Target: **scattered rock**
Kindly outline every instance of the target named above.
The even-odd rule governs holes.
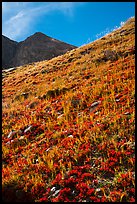
[[[90,107],[90,112],[94,111],[101,102],[102,101],[98,101],[93,103],[92,103]]]
[[[47,152],[52,148],[49,148],[45,151]]]
[[[73,138],[73,135],[70,135],[67,137],[72,138]]]
[[[65,114],[61,114],[56,118],[58,119],[62,118],[64,115]]]
[[[125,112],[124,115],[130,115],[130,112]]]
[[[52,187],[51,191],[54,192],[56,189],[56,187]]]
[[[31,130],[33,126],[31,124],[29,127],[24,130],[24,134],[25,133],[29,131],[31,131]]]
[[[61,189],[57,190],[56,190],[54,194],[52,196],[54,197],[59,193]]]
[[[16,131],[11,131],[7,137],[8,138],[9,138],[13,137],[16,133]]]
[[[7,142],[6,145],[9,145],[15,141],[13,140],[11,140]]]
[[[100,101],[96,101],[98,102],[94,102],[93,105],[92,103],[90,107],[92,108],[97,106],[102,102]]]
[[[112,61],[116,61],[118,58],[118,56],[116,52],[111,50],[105,50],[104,53],[104,59],[103,57],[104,61],[108,61],[108,60]]]
[[[97,192],[101,191],[101,189],[99,188],[97,188],[96,191]]]
[[[96,110],[95,115],[98,115],[100,113],[97,111]]]
[[[12,140],[11,141],[6,143],[7,144],[9,144],[13,142],[14,141],[13,138],[14,140],[17,136],[17,134],[20,135],[24,134],[23,133],[21,130],[15,131],[12,130],[7,137],[7,138],[11,139],[12,137]]]

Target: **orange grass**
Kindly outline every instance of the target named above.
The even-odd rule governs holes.
[[[135,131],[135,63],[134,55],[135,39],[134,18],[132,18],[123,27],[94,42],[47,61],[39,62],[19,67],[15,70],[7,73],[3,71],[2,90],[2,189],[4,201],[23,201],[25,196],[26,201],[53,202],[59,201],[74,202],[88,201],[97,202],[133,202],[135,198]],[[117,56],[116,60],[103,59],[105,50],[113,50]],[[95,108],[94,102],[98,103]]]

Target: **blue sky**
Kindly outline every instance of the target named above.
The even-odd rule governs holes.
[[[89,43],[105,35],[115,29],[119,27],[129,18],[135,16],[135,2],[2,2],[2,34],[10,38],[11,39],[19,42],[24,40],[28,37],[36,32],[41,32],[49,36],[54,38],[76,46],[81,46],[85,44]]]

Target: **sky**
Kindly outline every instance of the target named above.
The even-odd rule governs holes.
[[[19,42],[24,40],[28,37],[32,35],[37,32],[41,32],[51,37],[76,46],[81,46],[87,44],[96,40],[118,28],[126,21],[131,17],[135,16],[135,2],[2,2],[2,34],[6,36],[12,40]]]

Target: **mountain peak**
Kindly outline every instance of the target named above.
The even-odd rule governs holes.
[[[2,38],[2,51],[3,49],[2,56],[2,67],[5,68],[15,67],[30,63],[39,61],[48,60],[54,57],[64,54],[68,51],[72,50],[73,49],[77,47],[64,42],[60,41],[48,36],[41,32],[37,32],[35,33],[24,40],[16,44],[16,42],[13,44],[14,48],[14,52],[12,52],[12,46],[11,41],[9,38]],[[9,55],[9,52],[11,52],[13,53]],[[10,50],[9,48],[10,45]]]
[[[35,32],[34,35],[46,35],[41,32]]]
[[[45,34],[41,32],[35,32],[34,34],[29,37],[33,36],[44,37],[42,36],[47,37],[51,38]]]
[[[35,32],[35,33],[31,35],[24,40],[25,41],[29,39],[39,39],[40,41],[41,37],[43,39],[48,39],[46,38],[50,39],[50,37],[41,32]]]

